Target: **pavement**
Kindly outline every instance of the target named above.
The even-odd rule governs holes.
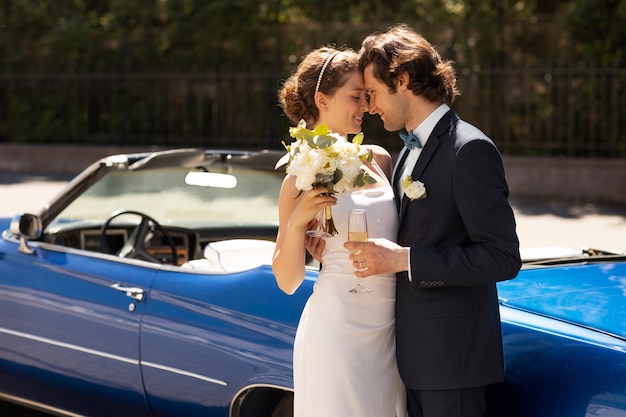
[[[545,199],[519,198],[512,196],[511,201],[517,221],[517,229],[521,248],[531,248],[551,246],[586,247],[608,250],[626,253],[626,206],[616,206]],[[19,212],[37,212],[55,195],[60,192],[70,178],[42,176],[31,176],[0,173],[0,217],[10,217]]]

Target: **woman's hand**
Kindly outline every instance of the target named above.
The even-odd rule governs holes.
[[[325,194],[329,191],[325,188],[321,187],[306,192],[301,195],[302,200],[296,207],[292,216],[297,215],[305,219],[312,216],[308,222],[305,230],[314,230],[318,225],[319,221],[317,216],[325,207],[335,205],[337,201],[337,197]],[[305,235],[305,247],[314,259],[322,264],[322,256],[326,243],[324,239]]]
[[[329,191],[325,188],[318,188],[301,193],[295,186],[295,176],[287,175],[284,180],[279,198],[279,228],[276,241],[276,246],[273,258],[272,267],[279,288],[287,294],[293,294],[304,280],[306,256],[305,249],[308,225],[324,207],[335,205],[337,200],[334,196],[324,195]],[[316,255],[321,257],[321,250],[316,248],[320,245],[313,243],[311,247]]]
[[[311,190],[303,192],[300,196],[295,198],[300,200],[293,211],[289,221],[290,225],[297,227],[300,226],[310,226],[309,223],[314,220],[320,211],[326,207],[336,205],[337,201],[336,197],[331,195],[327,195],[328,189],[324,187],[319,187]]]

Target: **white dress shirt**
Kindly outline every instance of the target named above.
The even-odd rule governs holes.
[[[416,147],[409,151],[409,154],[404,162],[403,166],[397,168],[397,172],[401,174],[398,183],[398,195],[402,197],[401,181],[407,176],[411,175],[422,149],[425,145],[434,128],[441,118],[450,110],[449,106],[443,103],[428,116],[417,128],[413,129],[413,132],[419,140],[422,148],[418,148]]]

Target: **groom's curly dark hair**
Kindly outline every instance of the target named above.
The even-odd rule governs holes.
[[[365,38],[359,52],[359,68],[362,72],[368,65],[373,64],[373,73],[375,77],[389,87],[390,91],[396,93],[398,77],[406,72],[409,76],[408,88],[415,94],[423,97],[433,102],[451,104],[456,96],[461,95],[456,86],[456,76],[452,61],[444,61],[434,47],[422,36],[406,24],[400,24],[390,28],[387,32],[380,34],[375,33]]]

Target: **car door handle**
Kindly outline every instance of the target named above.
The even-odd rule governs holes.
[[[127,296],[137,301],[143,301],[144,297],[144,290],[140,288],[136,287],[129,287],[123,286],[120,284],[116,283],[116,284],[111,285],[112,288],[118,291],[124,292]]]

